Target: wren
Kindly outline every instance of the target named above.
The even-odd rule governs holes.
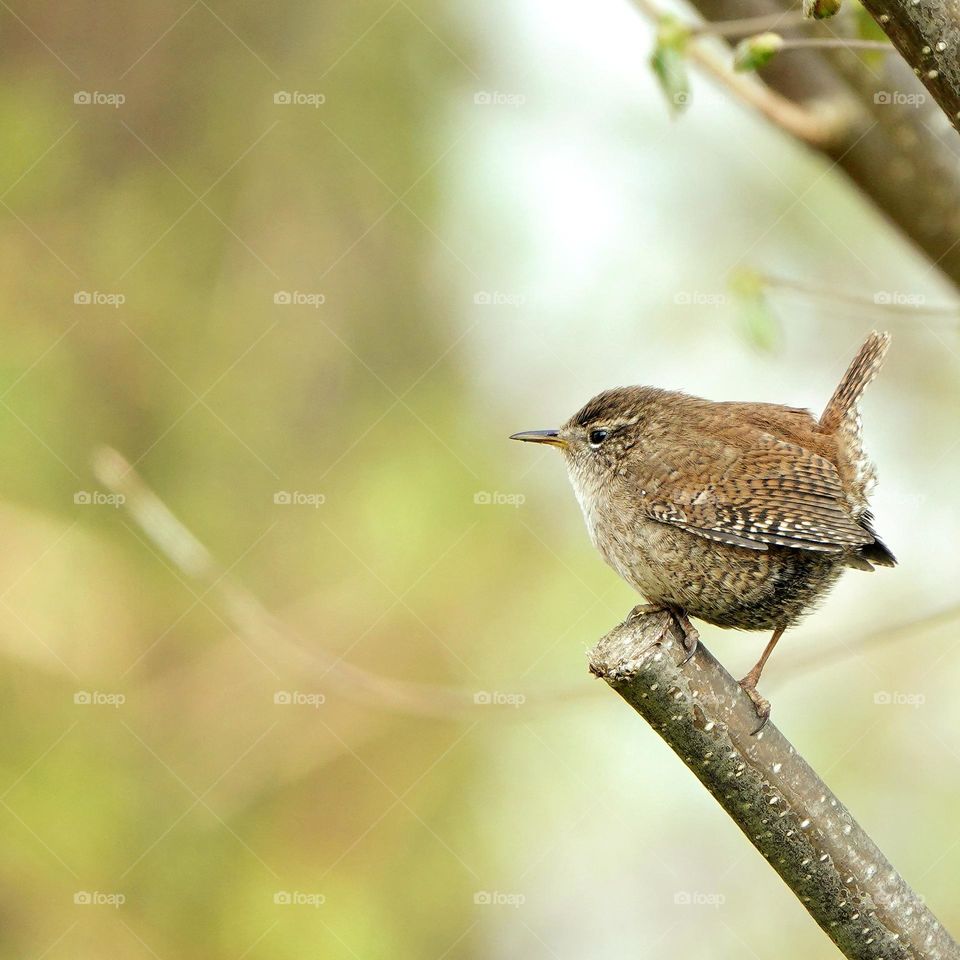
[[[620,387],[598,394],[559,429],[519,432],[510,439],[554,445],[561,450],[593,543],[611,567],[650,602],[635,611],[669,610],[684,631],[689,660],[695,653],[698,637],[689,616],[726,628],[774,631],[757,664],[739,683],[754,705],[762,728],[770,714],[770,704],[756,689],[762,670],[779,638],[823,597],[847,567],[870,571],[875,565],[894,566],[896,559],[874,531],[868,498],[876,482],[875,468],[862,450],[859,398],[880,369],[889,345],[889,334],[872,332],[854,358],[818,420],[808,410],[768,403],[718,402],[647,386]]]

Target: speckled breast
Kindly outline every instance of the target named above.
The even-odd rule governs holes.
[[[832,585],[843,570],[842,556],[784,547],[772,547],[764,551],[726,545],[644,517],[624,518],[595,511],[585,514],[591,538],[608,563],[649,601],[679,607],[692,616],[723,627],[753,630],[768,629],[790,625],[810,610]]]

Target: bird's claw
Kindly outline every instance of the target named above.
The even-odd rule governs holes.
[[[627,619],[629,621],[636,619],[642,616],[663,612],[668,608],[652,603],[642,603],[635,606],[631,611]]]
[[[765,726],[769,719],[771,711],[771,706],[769,701],[758,693],[755,685],[750,682],[749,678],[745,678],[739,682],[739,685],[753,703],[757,716],[760,721],[759,725],[751,732],[750,736],[756,736]]]
[[[681,667],[693,658],[698,648],[699,642],[699,633],[690,621],[689,617],[683,611],[673,608],[652,603],[643,603],[635,606],[631,611],[628,617],[628,622],[646,615],[665,612],[669,613],[680,629],[683,635],[683,645],[686,655],[680,663]]]
[[[682,666],[689,662],[695,655],[699,645],[699,633],[690,621],[688,616],[682,612],[674,611],[674,618],[681,629],[683,636],[683,646],[687,654],[679,664]]]

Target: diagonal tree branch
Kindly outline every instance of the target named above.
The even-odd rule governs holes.
[[[838,166],[869,200],[914,244],[941,273],[960,289],[960,140],[947,117],[914,74],[912,66],[896,55],[875,60],[847,50],[825,50],[812,48],[792,51],[789,56],[776,57],[758,72],[765,85],[783,101],[822,116],[825,108],[848,121],[842,128],[832,124],[828,136],[797,137],[817,149]],[[791,0],[691,0],[707,24],[760,17],[785,38],[804,36],[849,37],[855,33],[853,18],[842,14],[832,20],[796,28]],[[634,0],[647,16],[656,17],[661,9],[653,0]],[[763,110],[764,116],[796,137],[798,132],[778,122],[777,110]],[[897,7],[908,8],[912,0],[897,0]],[[743,99],[732,84],[725,83],[739,99]],[[955,44],[948,51],[957,63]],[[879,6],[878,0],[870,0],[867,7]],[[735,32],[728,37],[733,43],[739,38]],[[890,23],[881,24],[889,33]],[[943,8],[941,0],[932,5]]]
[[[863,0],[863,5],[889,37],[904,59],[934,98],[956,129],[960,130],[960,28],[960,7],[955,0],[924,0]]]
[[[686,664],[681,632],[669,613],[652,613],[629,619],[600,640],[590,656],[590,671],[602,678],[640,714],[689,767],[770,864],[845,956],[856,960],[958,960],[960,948],[821,779],[779,731],[770,722],[756,738],[749,735],[757,722],[753,707],[732,678],[701,644],[694,658]]]

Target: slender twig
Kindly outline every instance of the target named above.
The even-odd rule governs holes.
[[[688,58],[701,67],[744,103],[755,109],[786,132],[809,144],[822,147],[839,139],[849,130],[852,119],[850,111],[842,107],[840,103],[822,102],[801,106],[781,96],[762,83],[755,75],[734,72],[730,66],[729,57],[694,41],[688,48]]]
[[[186,576],[203,584],[217,597],[225,614],[234,627],[262,655],[294,664],[298,670],[316,677],[345,696],[365,702],[369,696],[385,697],[384,705],[407,712],[429,715],[446,714],[464,707],[471,702],[464,692],[381,677],[330,656],[317,644],[309,645],[271,614],[257,598],[218,565],[209,551],[142,480],[131,465],[115,450],[104,448],[95,456],[94,469],[99,480],[115,493],[124,496],[123,505],[153,544]]]
[[[768,31],[776,31],[785,27],[806,25],[813,22],[805,18],[800,10],[790,10],[773,14],[719,21],[705,22],[692,25],[690,29],[692,34],[725,37],[743,36]]]
[[[863,309],[868,309],[906,316],[935,316],[960,320],[960,303],[953,305],[949,304],[903,303],[894,302],[889,294],[890,302],[854,292],[837,289],[827,285],[764,273],[759,273],[756,278],[766,287],[773,287],[848,304]]]
[[[185,577],[204,585],[230,624],[266,662],[282,662],[326,689],[352,701],[409,714],[446,718],[476,717],[477,703],[485,703],[483,691],[407,681],[373,673],[327,653],[317,641],[308,641],[269,611],[256,595],[216,562],[212,554],[144,481],[120,453],[105,447],[96,453],[93,468],[100,482],[123,497],[123,506],[158,551]],[[555,708],[557,704],[590,695],[588,688],[539,689],[526,696],[525,710],[495,710],[490,717],[507,722],[527,720],[531,710]]]
[[[890,43],[883,41],[874,41],[852,38],[785,38],[779,48],[780,52],[792,49],[843,49],[872,51],[886,53],[895,53],[896,49]]]
[[[701,644],[688,663],[680,629],[670,614],[653,613],[630,619],[603,638],[590,655],[590,668],[627,701],[688,766],[778,874],[839,949],[851,960],[959,960],[960,948],[825,783],[771,722],[755,737],[756,716],[752,705],[733,679]]]
[[[728,58],[707,43],[711,38],[692,37],[687,49],[687,57],[724,86],[740,100],[759,112],[786,132],[811,145],[823,148],[840,140],[849,130],[856,117],[841,101],[812,103],[802,106],[780,95],[764,84],[755,75],[734,72]],[[661,20],[663,12],[653,0],[633,0],[639,9],[655,23]]]
[[[904,621],[846,641],[842,644],[812,645],[797,655],[784,658],[786,669],[781,670],[773,680],[780,686],[800,677],[806,677],[811,673],[834,665],[866,650],[874,651],[881,646],[895,642],[908,642],[923,632],[939,627],[955,627],[960,618],[960,606],[955,605],[916,618]]]

